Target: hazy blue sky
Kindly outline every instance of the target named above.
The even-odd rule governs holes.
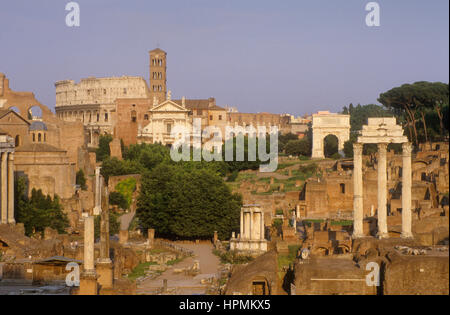
[[[65,24],[65,0],[0,0],[0,70],[10,78],[13,90],[33,91],[41,102],[53,108],[55,102],[54,81],[95,76],[99,77],[129,75],[142,76],[148,81],[148,51],[158,46],[168,52],[168,86],[174,97],[203,98],[215,96],[218,104],[236,106],[243,112],[269,112],[302,114],[328,109],[336,112],[351,102],[364,104],[374,103],[381,92],[403,83],[423,80],[449,82],[449,0],[390,0],[378,1],[381,8],[381,25],[378,29],[365,26],[365,5],[370,1],[356,0],[167,0],[161,1],[139,0],[79,0],[81,11],[81,27],[69,29]]]

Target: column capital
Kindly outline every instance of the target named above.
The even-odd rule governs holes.
[[[353,145],[354,155],[362,155],[363,149],[363,144],[361,143],[354,143]]]
[[[388,144],[386,143],[379,143],[377,144],[378,150],[379,157],[380,156],[386,157],[387,152],[387,148]]]
[[[412,144],[409,142],[405,142],[407,143],[403,143],[402,146],[403,156],[411,156],[412,150]]]

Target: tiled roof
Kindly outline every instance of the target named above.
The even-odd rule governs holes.
[[[225,109],[214,104],[214,105],[210,106],[210,103],[215,103],[215,99],[186,99],[185,101],[185,105],[187,109],[194,110],[192,109],[201,110],[225,110]],[[182,100],[173,100],[173,102],[178,103],[176,104],[182,105]]]
[[[32,131],[38,131],[42,130],[46,131],[48,130],[46,124],[41,121],[35,121],[30,125],[29,130]]]

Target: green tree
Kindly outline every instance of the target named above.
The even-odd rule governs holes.
[[[137,215],[144,229],[155,228],[158,234],[166,237],[175,238],[191,239],[200,238],[205,239],[213,236],[214,231],[218,231],[220,238],[230,237],[232,231],[237,231],[239,227],[240,208],[243,202],[240,195],[232,194],[230,189],[218,174],[206,169],[187,168],[182,164],[175,164],[163,163],[143,175],[141,191],[138,201]]]
[[[353,152],[353,148],[354,140],[349,140],[344,143],[344,153],[346,158],[353,158],[354,154]]]
[[[124,210],[128,209],[129,206],[127,200],[122,193],[114,191],[109,194],[109,203],[112,205],[116,205],[120,208]]]
[[[96,156],[97,162],[101,162],[110,157],[111,153],[110,150],[110,143],[112,142],[113,138],[111,135],[107,134],[108,135],[101,135],[99,138],[99,145],[96,151]]]
[[[287,155],[300,156],[298,155],[307,156],[311,156],[311,149],[312,151],[311,143],[307,140],[309,139],[303,139],[301,140],[291,140],[287,143],[285,147],[285,151]]]
[[[15,213],[17,222],[24,224],[26,235],[31,236],[33,232],[40,233],[44,232],[45,228],[49,227],[56,230],[61,234],[65,233],[66,228],[69,227],[69,222],[67,216],[64,212],[60,203],[59,197],[56,194],[54,198],[43,194],[41,190],[32,189],[31,198],[28,198],[26,194],[26,183],[24,178],[20,178],[16,183],[16,189],[15,194],[16,198],[15,203],[16,209]]]
[[[120,230],[120,224],[119,215],[115,213],[110,211],[109,214],[109,232],[110,236],[113,236],[118,234]],[[100,230],[101,216],[96,216],[94,220],[94,235],[95,239],[101,238],[100,237]]]
[[[107,158],[103,161],[102,166],[101,173],[107,183],[110,176],[115,176],[135,174],[140,174],[144,168],[140,163],[136,161],[126,160],[120,160],[115,157],[113,158]]]
[[[76,184],[80,186],[82,190],[87,190],[86,180],[84,172],[81,168],[76,174]]]
[[[288,143],[288,142],[292,141],[299,140],[298,136],[292,133],[283,134],[279,133],[278,142],[279,140],[279,153],[281,153],[285,152],[286,146]]]
[[[325,157],[329,158],[335,156],[333,157],[337,157],[336,153],[338,153],[338,139],[336,136],[332,135],[329,135],[325,137],[324,142],[324,153]]]

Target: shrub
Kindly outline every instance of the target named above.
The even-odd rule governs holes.
[[[228,176],[227,181],[228,182],[235,182],[239,174],[239,172],[238,171],[234,171]]]
[[[132,200],[133,194],[136,189],[136,179],[134,178],[128,178],[118,183],[115,188],[117,192],[119,192],[125,199],[127,204],[125,209],[129,208],[132,202]]]
[[[220,258],[222,264],[244,264],[248,263],[254,259],[252,256],[245,254],[240,253],[236,251],[232,251],[222,252],[214,249],[213,253]]]
[[[76,184],[80,186],[82,190],[87,190],[86,180],[85,176],[84,171],[80,169],[76,174]]]
[[[122,193],[118,192],[111,192],[109,196],[109,202],[111,205],[115,205],[124,210],[128,209],[129,206],[127,200],[123,195]]]
[[[331,156],[332,159],[337,160],[341,159],[343,157],[337,152],[335,153]]]

